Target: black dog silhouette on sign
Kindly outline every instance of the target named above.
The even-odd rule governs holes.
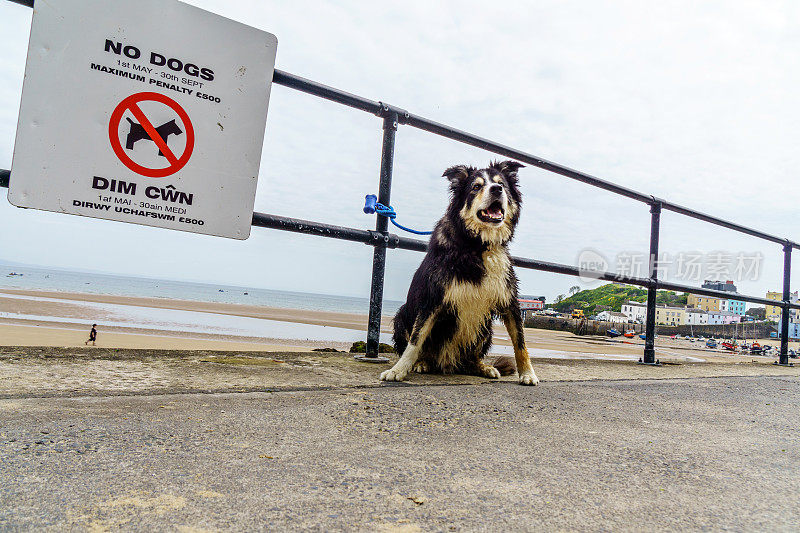
[[[126,117],[130,125],[129,131],[127,135],[125,148],[129,150],[133,150],[134,145],[137,141],[145,139],[153,141],[144,128],[139,124]],[[155,128],[159,136],[167,143],[169,135],[181,135],[183,132],[173,119]],[[166,157],[160,149],[158,155]]]

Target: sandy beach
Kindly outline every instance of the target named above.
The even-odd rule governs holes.
[[[286,323],[366,331],[367,315],[289,309],[232,304],[63,292],[8,289],[0,289],[0,346],[82,346],[88,335],[89,323],[97,322],[99,332],[97,346],[122,348],[173,349],[218,349],[260,351],[273,349],[305,351],[320,347],[349,348],[351,343],[322,339],[298,339],[217,333],[185,330],[178,324],[168,324],[163,328],[136,327],[114,323],[114,310],[92,308],[89,304],[110,304],[114,306],[125,306],[146,312],[162,311],[168,316],[170,311],[184,311],[207,314],[212,317],[237,317]],[[384,326],[389,325],[390,316],[384,320]]]
[[[0,346],[83,347],[91,322],[98,323],[98,347],[111,348],[171,349],[175,350],[304,351],[325,347],[348,350],[353,340],[363,340],[367,321],[367,315],[195,301],[47,291],[0,289]],[[638,339],[624,340],[599,337],[580,337],[568,332],[527,329],[526,340],[532,357],[586,358],[634,360],[641,356],[643,341]],[[751,361],[753,357],[727,354],[719,350],[708,350],[698,343],[659,337],[657,341],[657,356],[663,361]],[[238,324],[244,322],[257,326],[268,324],[273,335],[253,335],[244,330],[235,333],[214,327],[218,320]],[[495,328],[494,354],[511,354],[511,348],[507,333],[501,325]],[[151,325],[131,323],[125,316],[126,312],[153,318]],[[384,316],[382,323],[383,340],[388,340],[392,317]],[[211,320],[205,331],[198,327],[196,321]],[[173,320],[173,315],[189,313],[188,317]],[[764,341],[777,346],[777,338]]]

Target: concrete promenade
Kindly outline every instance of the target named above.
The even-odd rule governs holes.
[[[800,370],[763,364],[684,364],[653,368],[623,362],[534,360],[542,384],[533,388],[460,376],[412,376],[409,385],[379,385],[376,375],[386,366],[355,363],[347,354],[254,354],[35,349],[0,350],[0,530],[129,530],[190,531],[247,530],[384,531],[683,530],[791,531],[800,525],[800,426],[796,420],[800,393]]]

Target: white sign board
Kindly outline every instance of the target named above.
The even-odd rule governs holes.
[[[276,36],[173,0],[47,0],[35,4],[12,167],[9,201],[18,206],[241,239],[249,236],[277,45]]]

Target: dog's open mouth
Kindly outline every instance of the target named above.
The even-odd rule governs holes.
[[[477,215],[480,220],[484,222],[497,224],[502,222],[504,218],[504,211],[501,202],[495,201],[486,209],[478,211]]]

